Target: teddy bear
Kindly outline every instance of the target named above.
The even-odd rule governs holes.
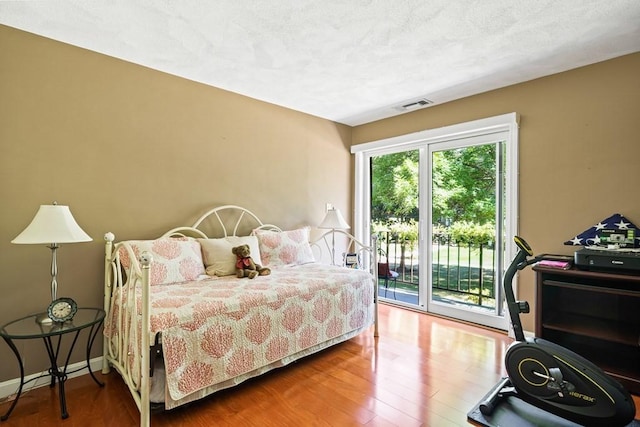
[[[259,275],[263,276],[271,274],[271,270],[268,268],[255,263],[250,254],[250,247],[246,244],[245,244],[232,248],[232,253],[236,255],[237,259],[236,264],[236,274],[238,278],[249,277],[247,278],[252,279]]]

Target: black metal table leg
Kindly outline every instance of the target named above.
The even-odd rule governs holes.
[[[18,361],[20,369],[20,385],[17,392],[12,404],[8,410],[0,419],[2,421],[6,421],[15,407],[21,395],[22,390],[24,385],[24,368],[20,354],[15,346],[11,340],[5,337],[3,337],[5,341],[9,346],[15,355]]]
[[[50,388],[53,388],[58,378],[56,374],[57,370],[57,355],[58,355],[61,343],[61,336],[58,335],[57,343],[54,351],[53,345],[51,340],[51,336],[42,337],[49,359],[50,367],[48,371],[51,378]]]
[[[96,383],[101,387],[103,387],[104,383],[98,380],[91,369],[90,362],[90,354],[93,344],[102,324],[102,322],[99,323],[92,326],[89,332],[89,337],[87,341],[86,356],[87,363],[87,367],[91,376]]]
[[[74,337],[66,358],[64,366],[62,371],[59,370],[57,360],[60,348],[61,337],[59,334],[55,351],[50,336],[43,338],[51,364],[50,372],[52,379],[52,387],[57,379],[58,383],[60,409],[61,413],[61,418],[65,420],[69,416],[66,405],[65,387],[64,386],[67,379],[67,369],[70,358],[78,338],[80,330],[76,330]]]

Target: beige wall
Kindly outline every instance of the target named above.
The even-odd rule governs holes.
[[[0,270],[0,324],[33,312],[44,310],[49,302],[50,252],[45,246],[11,245],[10,241],[27,226],[41,204],[68,204],[78,222],[94,240],[90,243],[62,245],[58,253],[59,277],[59,296],[71,296],[82,306],[102,306],[103,233],[113,231],[117,239],[153,238],[175,226],[192,224],[206,209],[223,204],[237,204],[247,207],[264,220],[286,228],[321,222],[326,201],[334,204],[347,215],[351,210],[351,179],[350,128],[342,125],[210,87],[6,27],[0,26]],[[28,354],[26,373],[46,369],[42,342],[19,342],[18,348]],[[18,367],[4,342],[0,351],[0,381],[18,377]]]
[[[512,112],[520,114],[519,143],[519,215],[519,234],[529,242],[536,253],[554,253],[573,254],[574,249],[562,243],[614,213],[621,213],[640,227],[640,204],[638,200],[640,153],[640,52],[608,61],[539,79],[354,128],[352,143],[356,144]],[[534,276],[530,269],[521,274],[519,298],[528,300],[535,307]],[[533,314],[523,316],[526,330],[534,330]]]

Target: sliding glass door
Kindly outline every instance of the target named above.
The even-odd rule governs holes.
[[[392,303],[507,330],[508,322],[504,310],[501,283],[505,260],[509,260],[514,250],[510,243],[515,231],[516,206],[517,132],[513,115],[499,116],[494,126],[482,126],[485,122],[473,122],[464,128],[449,129],[433,136],[430,131],[363,145],[364,150],[356,150],[356,216],[364,219],[353,228],[365,238],[374,233],[378,238],[380,259],[379,272],[380,298]]]

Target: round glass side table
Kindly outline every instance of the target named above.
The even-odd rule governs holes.
[[[99,308],[78,308],[77,312],[72,320],[62,323],[41,324],[37,321],[42,317],[43,313],[34,314],[10,322],[0,327],[0,335],[9,346],[17,358],[20,369],[20,385],[12,404],[6,414],[0,417],[0,421],[6,421],[17,404],[25,384],[47,375],[51,377],[50,387],[54,387],[57,380],[59,388],[59,395],[61,418],[66,419],[69,415],[67,411],[64,385],[68,375],[86,368],[95,382],[101,387],[105,384],[97,379],[90,368],[90,355],[92,346],[103,322],[105,317],[105,311]],[[37,339],[39,338],[43,340],[50,362],[48,373],[24,382],[24,372],[23,359],[14,343],[14,340]],[[71,372],[67,372],[69,361],[72,353],[81,331],[89,329],[86,346],[86,365]],[[59,369],[58,358],[60,354],[62,337],[68,335],[73,340],[65,357],[63,367]]]

